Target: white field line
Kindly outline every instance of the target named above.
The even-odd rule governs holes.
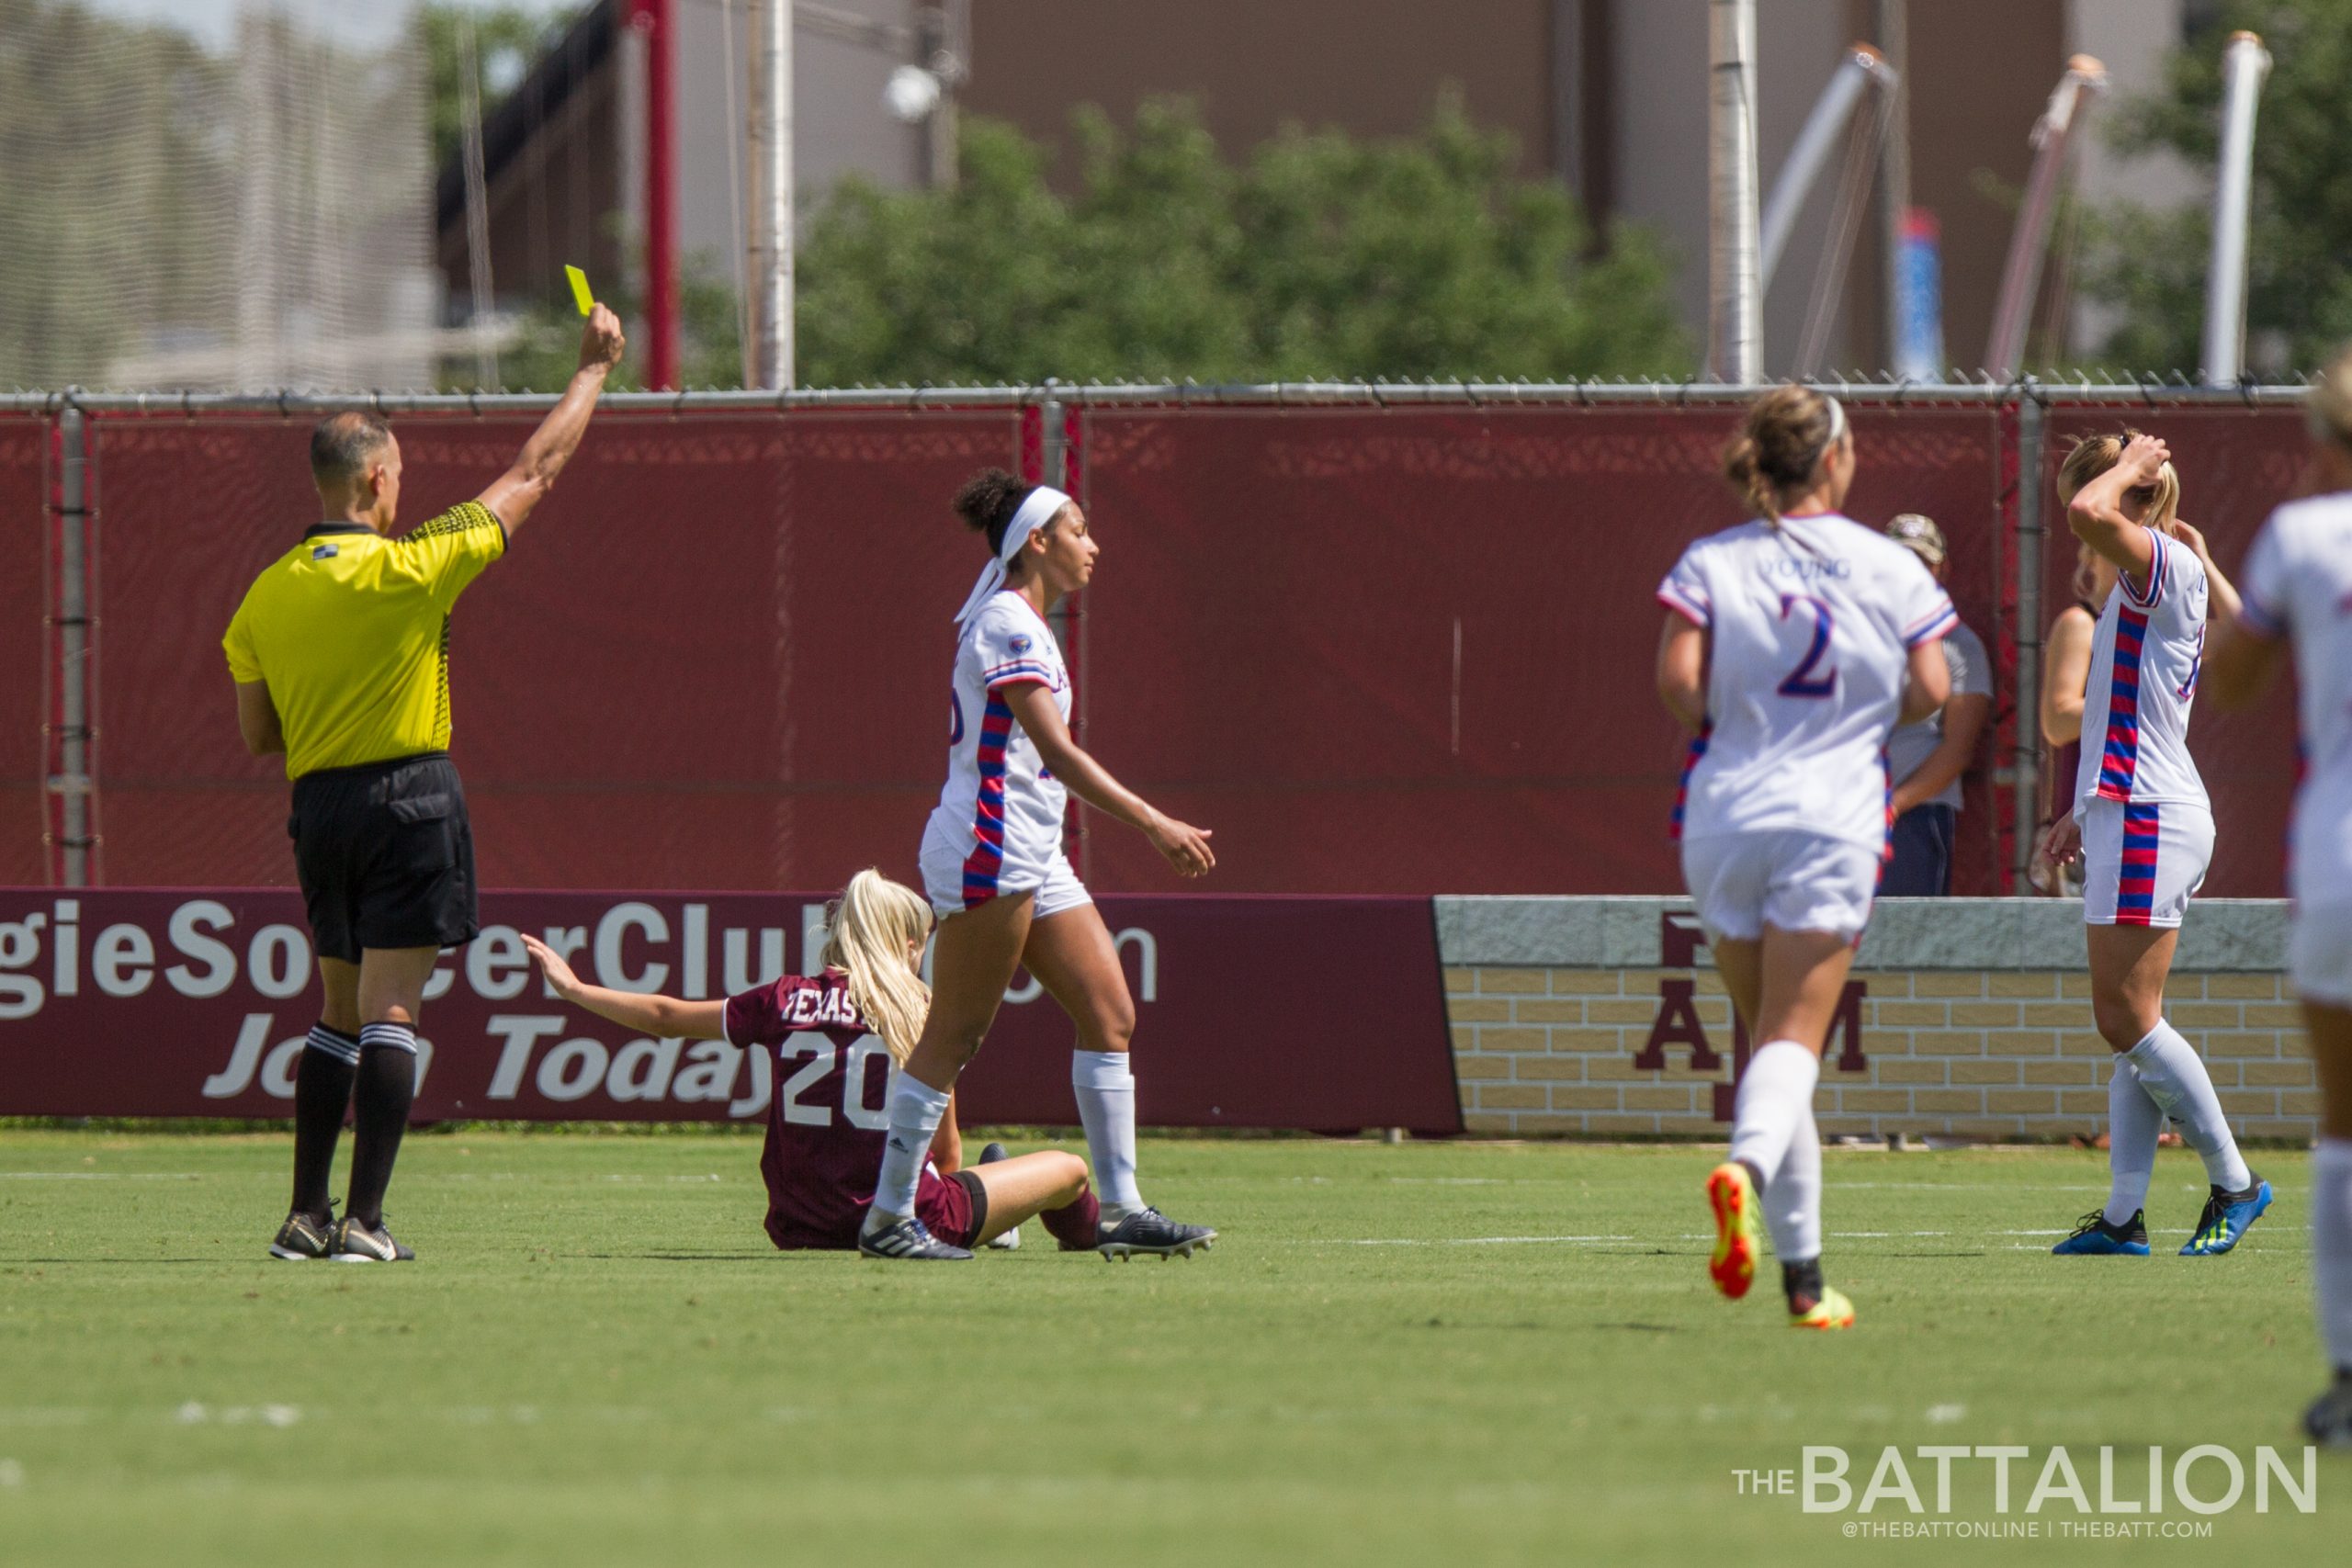
[[[1339,1247],[1459,1247],[1523,1245],[1591,1246],[1663,1241],[1713,1242],[1714,1233],[1679,1233],[1671,1235],[1502,1235],[1464,1237],[1307,1238],[1306,1245]],[[1947,1239],[1969,1234],[1946,1230],[1917,1230],[1906,1232],[1827,1232],[1832,1240],[1877,1239]],[[2002,1237],[2061,1237],[2074,1234],[2069,1229],[2013,1229],[1981,1233],[1981,1239]],[[2190,1229],[2152,1227],[2151,1235],[2189,1235]],[[2045,1249],[2018,1242],[2007,1243],[2009,1249],[2037,1251]]]

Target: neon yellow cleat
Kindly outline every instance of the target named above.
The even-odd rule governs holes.
[[[1855,1311],[1849,1300],[1835,1288],[1825,1288],[1821,1298],[1809,1311],[1801,1314],[1792,1311],[1789,1320],[1792,1328],[1826,1330],[1851,1328],[1856,1321]]]
[[[1759,1249],[1757,1230],[1757,1198],[1747,1168],[1736,1161],[1727,1161],[1713,1169],[1706,1179],[1706,1190],[1718,1228],[1718,1238],[1708,1273],[1719,1292],[1729,1299],[1744,1298],[1753,1283]]]

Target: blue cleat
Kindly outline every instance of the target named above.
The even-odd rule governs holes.
[[[2271,1205],[2274,1194],[2269,1183],[2256,1176],[2251,1187],[2233,1194],[2217,1187],[2211,1188],[2196,1232],[2180,1251],[2181,1256],[2217,1256],[2232,1251],[2254,1224]]]
[[[2095,1210],[2082,1217],[2075,1231],[2051,1249],[2056,1256],[2151,1256],[2143,1212],[2135,1212],[2129,1222],[2120,1226],[2112,1225],[2104,1219],[2103,1210]]]

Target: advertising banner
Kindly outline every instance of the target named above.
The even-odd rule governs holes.
[[[1451,1133],[1461,1127],[1430,905],[1426,898],[1114,897],[1100,900],[1136,998],[1138,1118],[1145,1125],[1352,1131],[1378,1125]],[[295,1069],[321,996],[299,896],[280,889],[66,890],[0,888],[0,1114],[262,1117],[290,1114]],[[640,1038],[548,993],[518,939],[527,930],[566,953],[582,978],[617,989],[713,999],[816,965],[826,903],[823,894],[486,893],[481,936],[445,956],[424,993],[416,1120],[744,1120],[764,1115],[775,1090],[767,1055],[718,1042]],[[1071,1124],[1070,1021],[1024,972],[958,1090],[964,1121]]]

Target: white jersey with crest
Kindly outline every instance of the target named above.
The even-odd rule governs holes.
[[[1883,749],[1900,713],[1910,649],[1944,637],[1958,621],[1952,603],[1909,548],[1838,513],[1784,518],[1778,526],[1754,520],[1689,546],[1657,592],[1660,602],[1711,632],[1706,730],[1694,745],[1675,820],[1679,838],[1792,829],[1853,842],[1879,854],[1886,843],[1889,789]]]
[[[2245,561],[2242,591],[2244,625],[2262,637],[2291,638],[2298,682],[2299,734],[2302,768],[2291,828],[2290,891],[2301,907],[2352,905],[2352,491],[2290,502],[2270,514]]]
[[[2075,812],[2078,819],[2093,798],[2129,804],[2188,804],[2210,808],[2208,796],[2188,747],[2187,732],[2201,661],[2208,611],[2208,580],[2196,552],[2158,531],[2148,530],[2154,554],[2144,586],[2120,571],[2098,620],[2086,690]]]
[[[953,672],[948,777],[926,829],[922,857],[930,884],[930,868],[961,864],[961,901],[967,909],[1001,893],[1037,888],[1060,855],[1067,789],[1045,769],[1035,743],[1014,720],[1006,693],[1017,684],[1043,684],[1052,693],[1065,722],[1071,709],[1072,688],[1059,646],[1048,626],[1022,595],[1010,590],[996,592],[961,628]],[[945,889],[933,887],[935,908]]]

